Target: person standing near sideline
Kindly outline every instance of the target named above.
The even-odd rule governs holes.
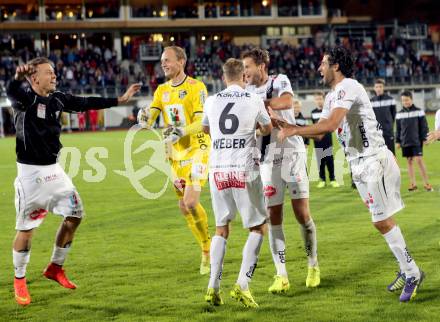
[[[426,117],[424,111],[414,106],[412,98],[412,93],[408,91],[404,91],[401,95],[402,108],[397,115],[397,132],[396,134],[397,148],[402,150],[402,156],[407,158],[408,169],[408,173],[410,181],[410,185],[407,191],[413,191],[417,190],[414,168],[414,161],[416,162],[420,170],[421,175],[424,182],[424,189],[429,192],[434,190],[430,184],[429,185],[427,170],[423,158],[423,146],[426,142],[428,133],[428,127]]]
[[[396,104],[395,100],[384,92],[385,80],[383,79],[376,79],[374,86],[374,90],[376,95],[371,98],[371,102],[377,121],[381,127],[385,143],[390,151],[395,155],[395,145],[394,126],[396,115]]]
[[[329,174],[330,183],[329,183],[331,187],[336,188],[340,187],[339,183],[335,179],[334,159],[333,152],[332,133],[326,133],[321,140],[314,139],[314,146],[315,150],[316,158],[318,164],[320,181],[316,187],[320,189],[326,187],[326,175],[325,171],[326,166]],[[321,116],[324,103],[324,92],[317,92],[314,96],[315,105],[318,106],[312,111],[311,115],[312,123],[314,124],[318,122]]]

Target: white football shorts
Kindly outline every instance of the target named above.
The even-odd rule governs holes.
[[[225,226],[235,218],[237,211],[239,212],[242,220],[243,228],[250,228],[263,224],[267,218],[262,191],[262,185],[260,176],[258,171],[254,172],[255,176],[252,180],[246,180],[245,172],[233,171],[225,172],[212,170],[209,174],[210,189],[213,208],[216,221],[216,226]]]
[[[284,155],[282,161],[261,163],[261,174],[265,199],[267,208],[268,207],[284,204],[284,195],[286,187],[289,191],[290,197],[292,199],[298,199],[309,198],[309,180],[307,172],[307,157],[306,153],[301,152],[297,152],[290,155]]]
[[[42,166],[17,163],[17,169],[18,173],[14,183],[15,191],[16,223],[16,230],[29,230],[37,227],[42,223],[48,212],[65,217],[74,217],[81,218],[84,216],[83,205],[79,195],[71,180],[58,163],[51,165]]]
[[[353,180],[361,197],[371,214],[373,222],[382,221],[390,217],[405,207],[401,198],[400,191],[400,169],[392,152],[387,149],[383,149],[379,154],[362,158],[356,159],[350,162]]]

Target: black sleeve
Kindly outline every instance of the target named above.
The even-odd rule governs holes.
[[[31,91],[26,91],[22,86],[23,82],[13,79],[9,84],[6,91],[8,99],[10,100],[14,109],[24,110],[30,106],[35,98],[35,94]]]
[[[426,117],[425,115],[421,116],[420,115],[418,122],[419,120],[419,128],[420,134],[419,132],[420,138],[420,139],[422,142],[426,140],[429,130],[427,122]]]
[[[401,132],[401,121],[402,120],[398,119],[396,121],[396,143],[400,144],[401,142],[400,136]]]
[[[84,97],[76,96],[69,94],[62,94],[62,100],[64,105],[63,110],[67,112],[83,112],[89,110],[93,110],[104,109],[119,105],[117,98],[112,98],[90,97]]]

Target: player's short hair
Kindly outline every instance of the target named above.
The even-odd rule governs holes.
[[[187,61],[187,57],[186,53],[184,49],[178,46],[168,46],[164,48],[164,51],[168,49],[173,50],[178,60],[184,60],[185,62]]]
[[[335,64],[339,64],[339,70],[344,76],[349,78],[353,76],[354,70],[354,59],[349,50],[341,46],[337,46],[325,53],[328,57],[328,61],[330,66]]]
[[[314,93],[314,96],[318,96],[325,97],[325,96],[324,92],[320,91],[318,91]]]
[[[27,62],[27,65],[29,65],[35,70],[38,65],[46,64],[50,64],[53,68],[54,67],[54,63],[52,61],[45,57],[37,57]]]
[[[402,90],[401,96],[403,96],[408,97],[412,99],[413,97],[411,92],[407,90],[403,91]]]
[[[379,78],[375,80],[375,84],[380,84],[385,85],[385,80],[383,78]]]
[[[242,54],[242,58],[251,58],[254,62],[256,65],[260,65],[264,63],[266,67],[266,69],[268,69],[270,60],[270,56],[268,51],[260,48],[254,48],[248,51],[247,51]]]
[[[244,68],[243,61],[239,59],[233,58],[229,58],[224,64],[222,68],[224,75],[227,80],[237,80],[239,81],[243,79]]]

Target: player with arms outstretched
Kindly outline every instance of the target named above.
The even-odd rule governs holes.
[[[214,305],[224,304],[219,291],[230,221],[234,219],[238,210],[241,216],[243,227],[250,230],[248,238],[243,250],[243,257],[240,272],[236,284],[230,295],[247,307],[258,307],[249,289],[249,283],[255,271],[266,225],[266,215],[259,169],[259,154],[256,150],[256,126],[262,134],[269,134],[273,126],[261,98],[254,94],[244,90],[245,85],[243,81],[244,66],[241,60],[230,58],[223,66],[224,79],[228,88],[209,98],[205,104],[205,116],[203,122],[205,133],[210,133],[212,141],[209,169],[209,179],[212,203],[216,221],[216,233],[213,238],[210,252],[211,260],[211,275],[205,300]]]
[[[404,206],[400,193],[400,171],[394,156],[385,143],[380,126],[376,120],[372,105],[365,89],[359,82],[351,78],[354,71],[354,61],[349,50],[343,47],[336,47],[325,54],[318,70],[321,74],[325,85],[329,86],[332,90],[326,96],[321,118],[318,123],[301,128],[287,123],[271,110],[271,115],[281,126],[278,139],[283,140],[292,135],[299,135],[311,137],[322,137],[325,133],[336,131],[338,139],[343,147],[353,175],[353,180],[362,199],[368,207],[371,214],[373,224],[383,236],[399,264],[400,269],[395,280],[388,286],[388,290],[392,292],[402,289],[400,297],[400,302],[406,302],[412,300],[425,275],[416,264],[409,252],[402,233],[395,221],[393,215],[400,211]]]
[[[283,214],[284,194],[287,187],[289,193],[292,207],[301,232],[308,261],[308,274],[306,280],[306,287],[317,287],[320,283],[320,272],[318,264],[316,228],[309,209],[309,183],[306,166],[307,157],[303,138],[299,136],[290,137],[281,144],[276,140],[277,128],[272,133],[262,137],[262,144],[261,149],[262,159],[261,172],[267,209],[270,217],[269,228],[269,241],[273,259],[277,271],[273,283],[267,290],[272,293],[284,293],[290,288],[286,266],[285,239],[283,228]],[[292,124],[296,124],[293,108],[293,93],[290,82],[286,75],[281,74],[273,76],[268,76],[269,54],[266,50],[257,48],[243,54],[243,58],[245,69],[246,89],[260,96],[264,101],[266,106],[271,106],[286,109],[278,112]]]
[[[161,112],[167,129],[164,131],[167,153],[171,164],[175,191],[179,199],[179,207],[186,220],[188,225],[202,250],[202,259],[200,267],[200,274],[209,274],[209,260],[210,238],[206,211],[200,203],[201,187],[205,184],[207,177],[208,154],[210,142],[209,136],[203,133],[201,123],[203,116],[203,105],[207,95],[207,90],[203,83],[186,75],[184,70],[187,59],[184,49],[176,46],[171,46],[164,49],[161,59],[161,65],[165,75],[169,80],[158,87],[154,94],[153,101],[148,109],[140,109],[138,116],[139,123],[143,128],[151,129]]]
[[[8,86],[7,93],[14,109],[14,119],[16,131],[17,176],[15,183],[16,228],[17,232],[13,245],[13,261],[15,272],[14,286],[15,292],[15,299],[19,305],[28,305],[32,301],[28,291],[25,277],[27,265],[30,259],[31,242],[34,231],[43,221],[48,211],[64,217],[58,231],[50,263],[43,273],[46,278],[54,280],[67,289],[75,289],[76,285],[67,278],[62,267],[70,250],[76,229],[79,225],[84,214],[83,205],[76,189],[71,180],[57,162],[58,155],[62,146],[60,141],[62,112],[82,112],[95,108],[109,108],[128,101],[140,88],[139,84],[131,85],[122,97],[116,98],[80,97],[56,91],[56,76],[52,62],[46,58],[40,56],[17,68],[15,76]],[[24,87],[25,83],[30,86]]]

